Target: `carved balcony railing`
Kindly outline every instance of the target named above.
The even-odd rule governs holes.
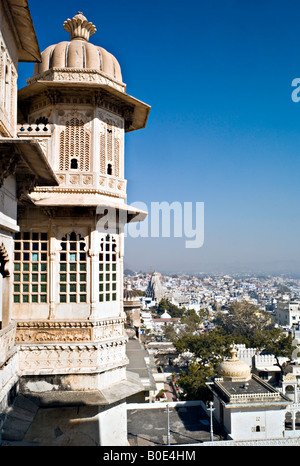
[[[17,136],[20,138],[32,138],[36,139],[39,143],[46,156],[48,156],[48,146],[50,139],[52,135],[52,125],[48,124],[44,124],[40,123],[41,124],[25,124],[21,125],[21,124],[17,125]]]
[[[90,189],[94,189],[100,192],[114,197],[126,198],[126,192],[127,180],[117,177],[110,175],[100,175],[95,172],[86,172],[86,173],[74,171],[64,171],[56,172],[61,188],[67,188],[75,190],[79,188],[87,190]]]

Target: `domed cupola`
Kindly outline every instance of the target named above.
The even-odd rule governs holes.
[[[41,54],[42,59],[40,63],[35,64],[34,71],[34,77],[53,69],[67,69],[96,71],[100,72],[117,81],[122,82],[121,68],[116,58],[110,53],[104,49],[89,42],[90,36],[96,32],[96,28],[94,24],[88,21],[86,17],[80,12],[71,19],[67,19],[62,26],[70,35],[70,41],[64,41],[47,47]]]
[[[247,363],[240,360],[236,355],[237,352],[235,348],[232,348],[231,353],[231,358],[226,359],[221,362],[218,368],[218,374],[223,377],[224,380],[245,381],[250,380],[251,376],[251,370]]]

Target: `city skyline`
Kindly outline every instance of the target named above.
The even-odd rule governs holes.
[[[148,6],[134,0],[128,4],[118,0],[112,4],[103,4],[90,1],[66,1],[61,4],[54,0],[51,10],[31,1],[30,8],[41,51],[51,44],[69,39],[61,24],[79,11],[97,26],[97,31],[90,41],[105,48],[116,56],[120,64],[127,91],[152,107],[146,129],[126,135],[125,177],[128,181],[128,203],[141,202],[150,207],[152,202],[204,203],[204,245],[199,248],[185,248],[185,238],[127,237],[125,243],[125,267],[138,270],[149,270],[199,272],[241,271],[264,272],[296,272],[299,268],[300,252],[298,236],[300,221],[298,200],[299,194],[298,180],[300,144],[299,128],[300,104],[292,100],[292,81],[300,76],[300,58],[297,53],[300,36],[297,20],[300,5],[291,0],[288,6],[281,1],[229,1],[225,4],[219,0],[181,3],[177,1],[152,2]],[[19,64],[19,87],[24,87],[32,72],[32,65]]]

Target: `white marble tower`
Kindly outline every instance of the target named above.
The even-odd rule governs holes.
[[[92,408],[97,427],[92,436],[96,445],[126,445],[126,420],[125,399],[139,390],[139,386],[131,380],[126,372],[126,336],[124,330],[123,285],[124,226],[126,222],[143,220],[146,214],[126,205],[126,181],[124,175],[124,137],[126,132],[145,128],[150,107],[126,93],[126,86],[123,82],[120,66],[115,57],[105,50],[88,41],[97,28],[80,13],[64,23],[65,30],[70,33],[70,39],[48,47],[42,54],[42,61],[35,66],[33,77],[27,81],[27,86],[19,91],[19,116],[18,134],[39,141],[49,162],[59,181],[59,186],[38,186],[30,195],[32,203],[25,202],[20,206],[18,220],[21,231],[15,235],[14,270],[13,318],[17,323],[16,341],[20,345],[19,358],[22,393],[38,401],[41,407],[53,407],[59,418],[59,406],[69,407],[70,421],[74,415],[72,410],[75,405],[87,410]],[[32,426],[32,436],[41,430],[41,420],[36,416],[36,426]],[[79,438],[83,438],[84,423],[80,424]],[[44,432],[44,439],[52,436]],[[76,445],[76,437],[71,440]],[[65,444],[61,437],[60,444]]]

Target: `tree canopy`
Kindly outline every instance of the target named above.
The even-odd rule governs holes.
[[[182,398],[187,400],[198,399],[207,400],[209,396],[206,384],[216,373],[218,365],[223,358],[230,355],[230,347],[234,343],[256,348],[266,353],[274,355],[281,370],[283,366],[279,365],[279,357],[291,358],[293,348],[291,335],[286,335],[281,328],[274,328],[268,313],[259,309],[259,307],[247,302],[239,302],[231,305],[227,313],[217,312],[215,316],[215,328],[207,333],[199,334],[187,331],[173,339],[173,343],[180,354],[187,351],[193,353],[193,357],[186,371],[181,373],[178,382],[183,390]],[[193,320],[193,314],[188,318]]]

